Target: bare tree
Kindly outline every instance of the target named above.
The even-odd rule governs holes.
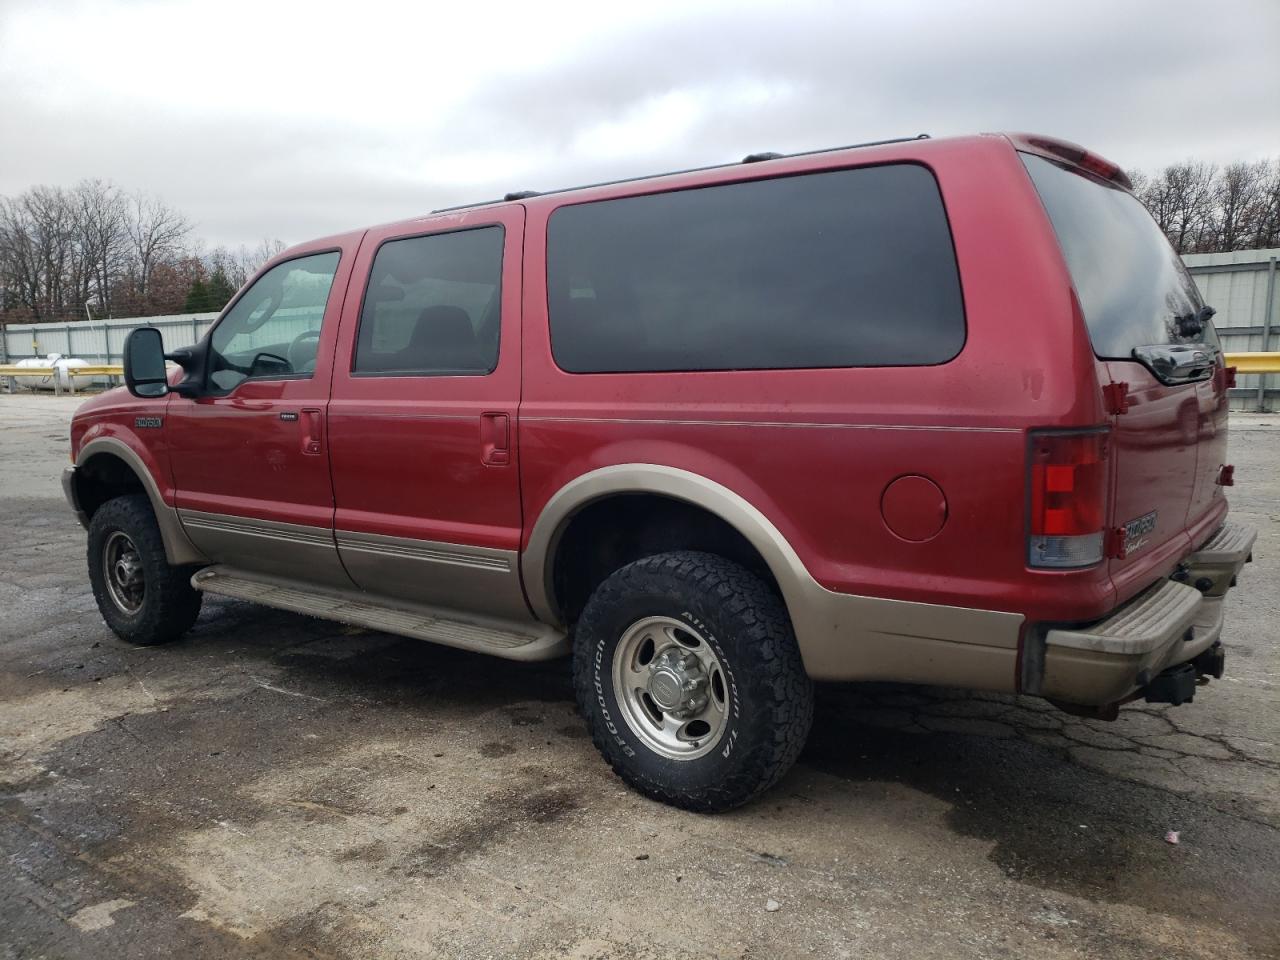
[[[86,180],[77,185],[74,192],[79,252],[86,276],[84,284],[77,292],[77,300],[84,302],[91,294],[96,296],[103,309],[110,315],[115,284],[123,270],[129,247],[129,199],[113,184],[100,180]]]
[[[36,319],[49,319],[65,307],[70,287],[75,285],[75,211],[67,193],[60,188],[36,187],[16,198],[5,201],[0,219],[0,282],[18,307],[23,309]]]
[[[1266,171],[1261,184],[1257,201],[1257,211],[1249,246],[1263,249],[1280,247],[1280,157],[1266,164]]]
[[[234,250],[221,245],[202,257],[210,273],[220,269],[234,288],[239,289],[266,263],[286,249],[286,245],[278,239],[263,239],[253,248],[242,245]]]
[[[191,232],[191,226],[186,217],[157,198],[137,191],[131,197],[131,215],[128,225],[129,239],[132,247],[133,269],[136,275],[136,296],[143,305],[151,300],[152,276],[157,265],[178,256]]]
[[[253,255],[254,261],[253,268],[254,272],[267,262],[281,253],[287,248],[285,243],[277,238],[263,238],[254,250]]]
[[[38,242],[34,234],[29,216],[21,199],[0,199],[0,287],[5,297],[0,307],[6,310],[24,309],[36,315],[41,302],[42,286],[39,264]]]
[[[1215,250],[1226,251],[1247,248],[1256,232],[1256,222],[1260,214],[1269,166],[1266,162],[1249,163],[1237,162],[1225,167],[1214,184],[1214,196],[1216,208],[1216,235],[1213,246]]]
[[[1177,253],[1193,252],[1200,246],[1209,244],[1208,236],[1213,232],[1214,186],[1217,170],[1214,165],[1192,161],[1185,161],[1165,168],[1159,176],[1152,179],[1144,199],[1156,220],[1169,238]]]

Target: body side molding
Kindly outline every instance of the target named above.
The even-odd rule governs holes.
[[[457,609],[470,615],[486,615],[533,623],[534,619],[521,588],[516,551],[439,541],[376,534],[339,528],[335,532],[338,553],[351,578],[370,593],[397,602],[422,603]]]

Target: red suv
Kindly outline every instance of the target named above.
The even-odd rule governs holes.
[[[737,805],[775,783],[799,754],[812,719],[813,681],[890,680],[1039,695],[1073,711],[1111,717],[1123,701],[1187,702],[1201,677],[1222,675],[1222,600],[1252,550],[1254,531],[1226,521],[1228,385],[1209,308],[1118,167],[1074,145],[1044,137],[998,135],[878,143],[546,193],[528,193],[302,244],[274,259],[238,294],[200,344],[163,355],[158,330],[134,330],[126,351],[127,388],[90,400],[75,415],[65,493],[88,531],[89,574],[104,619],[127,642],[171,641],[193,625],[205,591],[522,661],[571,655],[577,697],[598,748],[623,779],[650,796],[698,811]]]

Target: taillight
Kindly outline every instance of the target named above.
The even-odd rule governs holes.
[[[1104,555],[1107,496],[1107,465],[1109,429],[1101,428],[1087,431],[1033,431],[1030,435],[1029,458],[1030,511],[1028,537],[1028,562],[1032,567],[1066,568],[1086,566],[1100,562]]]

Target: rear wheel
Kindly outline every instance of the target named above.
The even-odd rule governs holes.
[[[137,645],[153,645],[177,639],[194,624],[201,606],[201,593],[190,586],[191,567],[172,567],[167,561],[159,528],[147,496],[131,495],[110,500],[96,511],[90,524],[88,539],[88,564],[90,580],[99,609],[108,626],[123,640]]]
[[[595,590],[577,626],[574,650],[574,688],[597,747],[619,776],[647,796],[687,809],[711,812],[740,805],[774,784],[790,768],[802,748],[812,720],[813,694],[783,604],[761,580],[742,567],[716,555],[689,551],[667,553],[642,559],[617,570]]]

